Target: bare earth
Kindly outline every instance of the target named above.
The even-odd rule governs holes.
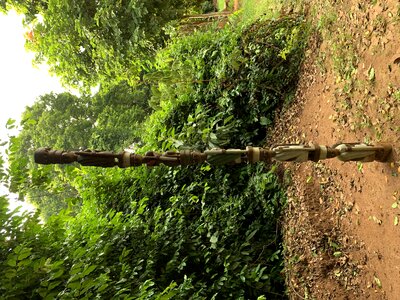
[[[283,111],[278,118],[278,124],[271,136],[268,144],[287,142],[293,143],[314,141],[320,144],[332,145],[339,141],[346,142],[358,141],[371,143],[388,142],[394,146],[394,154],[392,163],[343,163],[337,160],[329,160],[319,163],[287,164],[283,165],[291,174],[287,212],[283,224],[285,231],[286,278],[291,299],[400,299],[400,179],[399,175],[400,131],[400,0],[378,1],[333,1],[313,0],[294,10],[305,10],[309,18],[319,29],[313,35],[304,65],[296,98],[287,111]]]

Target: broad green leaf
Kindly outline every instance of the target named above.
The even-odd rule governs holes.
[[[58,293],[59,292],[51,292],[47,294],[44,298],[44,300],[50,300],[55,299]]]
[[[64,269],[61,269],[57,271],[50,276],[49,280],[53,280],[58,278],[62,276],[64,272]]]
[[[6,273],[5,271],[5,276],[6,278],[11,279],[17,276],[17,271],[14,269],[7,269]]]
[[[217,243],[218,239],[218,238],[215,234],[211,236],[210,241],[213,245],[214,244]]]
[[[81,247],[80,247],[76,249],[73,254],[75,258],[79,258],[83,256],[85,253],[86,255],[87,250],[85,248]]]
[[[15,267],[17,263],[15,258],[11,258],[7,260],[7,265],[12,266],[10,267]]]
[[[18,260],[22,260],[26,258],[31,255],[31,248],[25,248],[19,253],[18,258]]]
[[[106,283],[102,284],[97,290],[99,292],[101,292],[105,290],[108,286],[108,284]]]
[[[58,286],[63,282],[61,281],[53,281],[55,282],[50,282],[48,286],[48,289],[49,291],[54,289],[54,288]]]
[[[81,272],[83,264],[83,262],[77,262],[79,263],[75,263],[74,266],[73,264],[69,273],[72,275],[76,274],[77,273]]]
[[[67,288],[68,287],[75,290],[79,290],[81,286],[81,283],[78,281],[72,281],[74,282],[70,282],[67,284]]]
[[[88,275],[98,267],[96,265],[92,265],[90,266],[89,267],[84,269],[83,274],[83,276],[87,276]]]
[[[247,241],[251,240],[258,231],[258,229],[253,230],[246,238],[246,242]]]

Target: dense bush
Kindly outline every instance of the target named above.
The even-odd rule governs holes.
[[[90,299],[96,298],[147,299],[265,299],[281,299],[284,295],[279,227],[279,219],[285,200],[275,169],[264,165],[214,166],[206,165],[170,168],[162,166],[155,168],[140,167],[125,170],[77,167],[68,169],[70,184],[79,194],[83,203],[74,217],[67,212],[50,218],[45,225],[40,225],[38,215],[19,217],[7,211],[4,197],[0,199],[0,220],[4,225],[0,231],[0,292],[5,298]],[[250,27],[197,33],[174,40],[158,55],[156,72],[146,74],[142,81],[151,91],[137,90],[138,95],[152,95],[151,105],[155,111],[143,126],[143,131],[138,138],[137,132],[130,136],[114,135],[106,119],[111,118],[121,127],[130,119],[123,114],[112,114],[114,96],[92,102],[102,107],[96,126],[111,130],[94,130],[90,136],[98,138],[99,145],[137,138],[146,144],[137,151],[191,148],[203,149],[216,146],[231,147],[242,147],[249,144],[260,145],[264,141],[266,126],[271,123],[273,113],[290,95],[295,86],[304,46],[305,30],[302,19],[286,17],[277,20],[254,24]],[[133,109],[132,114],[141,116],[149,111],[136,96],[138,110]],[[124,106],[124,97],[115,104]]]
[[[307,32],[305,25],[301,18],[291,17],[284,17],[277,20],[256,23],[242,30],[232,31],[232,26],[220,31],[198,32],[192,35],[172,41],[170,45],[158,57],[158,72],[154,75],[161,79],[158,90],[153,93],[152,104],[161,108],[154,116],[154,124],[149,122],[147,136],[152,136],[148,142],[154,141],[154,134],[160,140],[173,142],[172,146],[194,146],[202,148],[218,146],[241,147],[251,144],[262,145],[266,134],[265,128],[272,123],[273,114],[291,95],[296,85],[299,68],[302,60]],[[172,145],[164,144],[166,148]],[[164,145],[158,143],[159,148]],[[197,144],[202,140],[202,145]],[[151,74],[146,77],[151,78]]]
[[[92,179],[89,169],[82,193],[85,201],[82,211],[73,219],[66,216],[51,218],[43,229],[39,224],[37,217],[10,217],[3,208],[2,221],[5,226],[13,221],[23,225],[20,229],[14,225],[2,232],[4,256],[0,261],[3,279],[0,288],[5,297],[31,298],[40,296],[67,299],[80,296],[89,299],[96,296],[109,297],[118,295],[138,300],[139,295],[160,295],[167,289],[180,298],[208,299],[213,298],[246,299],[283,290],[279,259],[279,237],[277,233],[277,219],[284,200],[276,177],[260,166],[231,167],[214,169],[208,166],[192,170],[182,168],[172,169],[165,168],[129,170],[128,174],[114,169],[117,180],[113,180],[110,173],[103,177],[95,171]],[[106,209],[113,204],[116,209]],[[115,212],[123,207],[124,212]],[[11,284],[17,279],[18,285]]]

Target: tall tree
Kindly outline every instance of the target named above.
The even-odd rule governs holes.
[[[90,130],[94,121],[93,117],[89,109],[88,100],[84,98],[81,99],[68,93],[56,94],[51,93],[38,98],[34,105],[27,107],[22,116],[21,127],[21,131],[18,136],[11,137],[8,151],[9,159],[10,191],[25,196],[29,196],[34,189],[41,191],[46,190],[52,192],[63,190],[66,191],[71,189],[62,189],[63,183],[64,172],[60,171],[56,172],[54,167],[39,167],[34,164],[32,160],[32,155],[35,148],[42,147],[54,146],[68,149],[72,149],[80,146],[84,147],[88,145],[88,141],[91,135]],[[33,192],[35,198],[42,200],[37,192]],[[52,177],[57,177],[57,181],[52,181]],[[59,176],[52,176],[57,173]],[[70,191],[67,195],[71,196]]]
[[[149,85],[142,85],[135,87],[131,87],[126,82],[122,82],[108,90],[104,95],[100,94],[93,98],[91,106],[96,115],[96,121],[92,130],[92,135],[90,141],[90,148],[106,150],[105,149],[118,151],[129,146],[133,143],[138,141],[141,125],[145,119],[151,112],[149,105],[149,101],[151,94]]]
[[[202,1],[188,0],[138,0],[134,1],[122,0],[118,1],[110,0],[95,1],[97,0],[79,1],[60,0],[40,1],[14,0],[0,0],[3,11],[10,8],[15,8],[19,11],[26,14],[26,21],[29,31],[26,47],[36,53],[35,62],[46,62],[50,65],[51,71],[61,77],[65,83],[75,86],[87,85],[94,86],[100,82],[106,84],[124,79],[134,80],[139,76],[140,70],[145,70],[149,68],[149,57],[153,56],[157,48],[162,45],[168,35],[166,27],[167,23],[182,16],[192,7],[199,6]]]
[[[95,116],[90,107],[90,99],[83,97],[78,97],[68,93],[57,94],[51,93],[39,97],[37,101],[31,106],[26,108],[22,116],[22,125],[24,133],[29,136],[32,144],[32,148],[47,146],[57,147],[65,149],[73,149],[79,147],[89,147],[88,142],[91,134],[91,130],[95,121]]]
[[[66,207],[68,200],[75,202],[79,201],[78,193],[73,186],[73,182],[75,175],[72,167],[37,166],[33,161],[32,155],[35,149],[42,147],[49,147],[61,149],[69,149],[90,148],[106,150],[120,150],[138,141],[141,123],[150,112],[148,101],[150,97],[150,87],[146,85],[131,87],[126,82],[122,82],[107,92],[103,91],[92,97],[78,97],[68,93],[56,94],[52,93],[44,95],[38,98],[34,105],[27,107],[22,116],[21,131],[18,136],[11,138],[8,151],[10,164],[9,170],[10,178],[10,190],[15,193],[19,193],[21,198],[27,197],[41,208],[44,216],[48,217]]]

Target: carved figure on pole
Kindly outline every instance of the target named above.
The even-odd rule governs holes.
[[[175,151],[168,151],[164,153],[159,153],[152,151],[147,152],[145,155],[141,155],[125,151],[120,153],[87,150],[83,151],[65,151],[53,150],[49,148],[41,148],[36,151],[34,155],[35,162],[41,164],[66,164],[77,162],[84,166],[111,167],[117,166],[123,168],[138,166],[144,164],[150,167],[157,166],[163,164],[172,167],[180,165],[185,166],[207,162],[214,165],[263,162],[269,163],[273,160],[285,162],[294,162],[317,161],[336,157],[342,161],[354,161],[369,162],[373,161],[384,162],[388,161],[392,152],[392,146],[387,144],[368,145],[364,143],[338,143],[331,147],[327,146],[310,143],[309,145],[297,144],[285,144],[273,146],[271,149],[247,146],[246,150],[236,149],[213,149],[202,152],[189,150]]]

